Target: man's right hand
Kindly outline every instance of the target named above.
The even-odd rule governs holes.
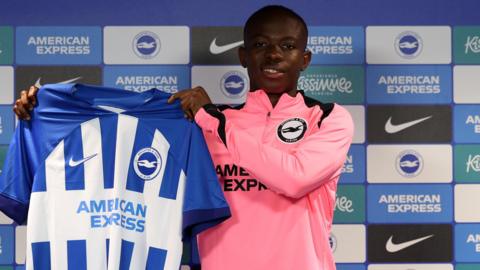
[[[34,87],[36,86],[31,86],[29,90],[22,90],[20,94],[20,98],[17,99],[14,104],[13,110],[14,112],[20,119],[25,120],[30,120],[30,111],[32,111],[34,106],[37,104],[37,100],[36,95],[39,89],[40,88]]]

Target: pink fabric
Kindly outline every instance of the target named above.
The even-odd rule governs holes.
[[[299,93],[294,97],[283,94],[274,109],[265,92],[261,90],[249,93],[244,107],[240,110],[229,109],[224,111],[226,122],[226,148],[217,132],[219,121],[202,109],[196,115],[195,120],[202,128],[227,200],[231,206],[232,218],[202,233],[198,239],[203,270],[290,270],[294,269],[309,270],[333,270],[335,266],[329,243],[338,178],[353,136],[353,123],[350,115],[344,108],[336,104],[330,115],[324,119],[320,127],[317,126],[323,111],[317,106],[307,108],[303,96]],[[302,139],[296,142],[287,143],[281,140],[277,134],[278,128],[284,121],[295,118],[303,119],[307,125],[307,129]]]

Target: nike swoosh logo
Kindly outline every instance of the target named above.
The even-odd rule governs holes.
[[[69,163],[68,163],[70,167],[75,167],[95,157],[98,154],[94,154],[90,156],[89,156],[77,161],[74,161],[72,157],[70,158]]]
[[[243,44],[244,42],[245,41],[240,41],[224,45],[220,46],[219,47],[216,43],[216,38],[214,38],[211,43],[209,49],[212,54],[220,54],[239,46]]]
[[[393,235],[389,238],[386,244],[386,250],[391,253],[395,253],[411,246],[430,238],[434,236],[433,234],[427,236],[415,239],[401,243],[396,244],[392,242]]]
[[[55,83],[56,84],[66,84],[74,82],[82,78],[83,77],[78,77],[64,81]],[[35,83],[34,86],[38,88],[41,88],[42,86],[41,81],[41,77],[39,77]]]
[[[393,125],[391,122],[391,117],[390,116],[385,125],[385,131],[390,134],[393,134],[401,131],[405,129],[420,123],[427,120],[433,116],[429,116],[423,118],[407,122],[402,124],[397,125]]]

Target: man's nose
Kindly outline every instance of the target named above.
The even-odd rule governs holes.
[[[266,53],[266,57],[271,60],[278,60],[282,58],[282,52],[280,46],[273,44],[271,44],[267,46]]]

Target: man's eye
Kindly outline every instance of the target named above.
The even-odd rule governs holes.
[[[263,47],[267,44],[264,42],[255,42],[254,45],[254,47],[258,48]]]
[[[282,46],[284,49],[291,50],[295,49],[295,46],[292,44],[283,44]]]

